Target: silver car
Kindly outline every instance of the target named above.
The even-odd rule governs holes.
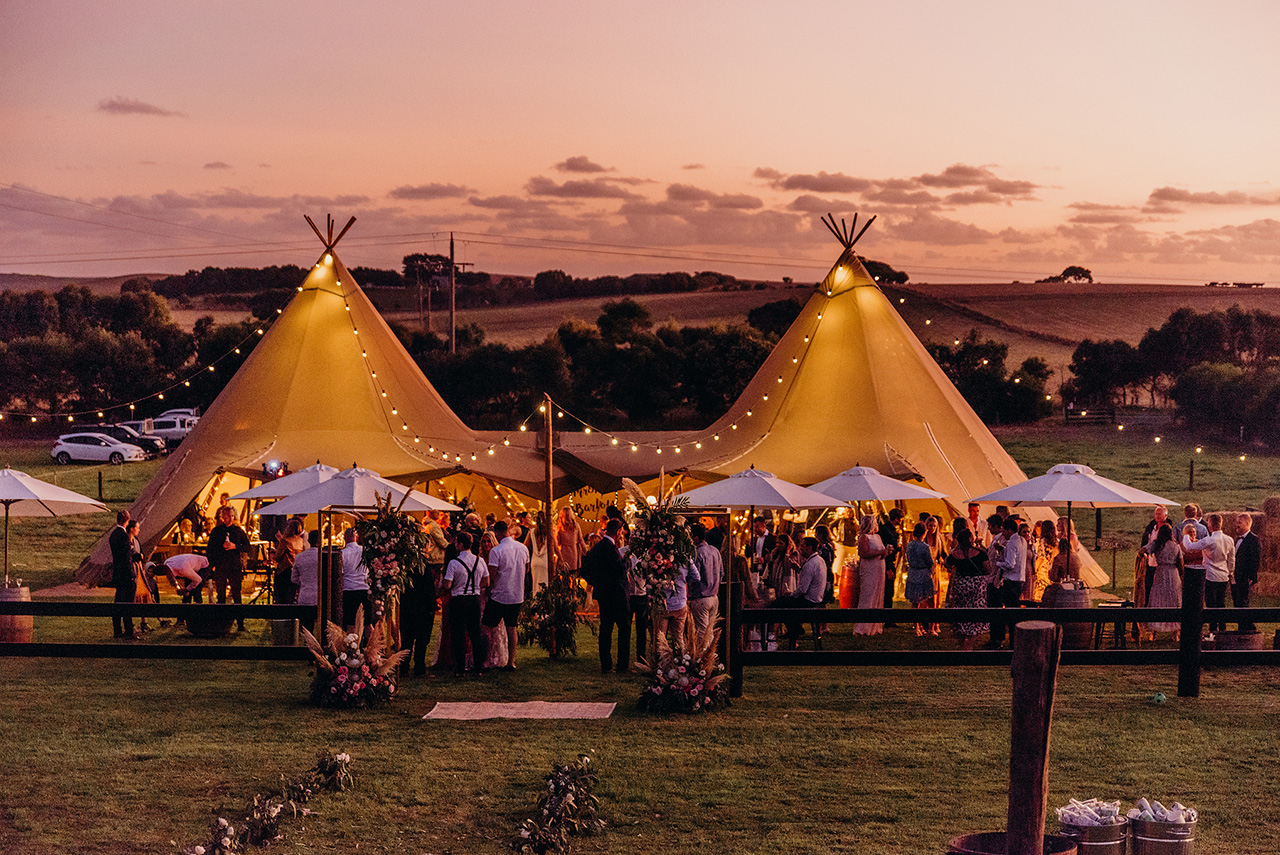
[[[139,447],[100,433],[85,432],[81,433],[65,434],[56,441],[51,451],[51,455],[59,465],[69,465],[72,461],[107,462],[116,465],[129,461],[141,461],[147,459],[147,453]]]

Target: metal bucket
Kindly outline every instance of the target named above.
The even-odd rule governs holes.
[[[1060,834],[1074,840],[1081,855],[1124,855],[1127,835],[1127,818],[1120,816],[1121,822],[1112,825],[1100,826],[1078,826],[1066,823],[1060,823]]]
[[[951,839],[948,844],[947,855],[1006,855],[1006,831],[960,835]],[[1044,839],[1044,855],[1077,855],[1077,847],[1074,841],[1062,835],[1045,834]]]
[[[273,618],[270,622],[271,626],[272,642],[274,646],[296,646],[299,638],[299,623],[297,619],[282,620]]]
[[[1172,823],[1131,819],[1129,823],[1129,855],[1192,855],[1194,848],[1195,823]]]
[[[1216,650],[1263,650],[1263,636],[1261,631],[1222,631],[1215,634]]]

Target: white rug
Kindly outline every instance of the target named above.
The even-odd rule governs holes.
[[[616,707],[616,703],[590,702],[563,703],[557,702],[529,701],[516,703],[474,702],[439,702],[423,719],[478,720],[501,718],[512,719],[607,719]]]

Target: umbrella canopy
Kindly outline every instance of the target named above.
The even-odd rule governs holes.
[[[279,478],[264,483],[231,497],[234,500],[267,499],[279,499],[287,497],[319,484],[340,472],[337,468],[318,463]]]
[[[32,477],[22,472],[5,467],[0,473],[0,503],[5,507],[5,535],[4,558],[5,583],[7,587],[9,565],[8,550],[9,515],[24,517],[49,517],[80,513],[88,513],[111,510],[100,502]]]
[[[1179,505],[1176,501],[1169,500],[1100,476],[1090,467],[1079,464],[1058,464],[1044,475],[970,499],[969,502],[979,502],[1043,507],[1082,506],[1097,508],[1107,508],[1149,505]]]
[[[856,466],[813,485],[808,489],[845,502],[878,501],[884,502],[920,499],[944,499],[944,494],[886,476],[871,467]]]
[[[393,506],[411,512],[435,510],[456,511],[462,510],[455,505],[380,477],[376,472],[358,467],[353,467],[271,505],[264,511],[273,515],[311,514],[326,510],[372,511],[377,508],[377,497],[385,501],[389,495]]]
[[[846,502],[778,478],[771,473],[753,468],[736,473],[721,481],[691,490],[676,497],[686,499],[692,507],[710,508],[714,507],[772,509],[813,509],[845,506]]]

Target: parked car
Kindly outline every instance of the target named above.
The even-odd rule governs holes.
[[[199,417],[200,413],[200,408],[173,408],[162,413],[157,418],[162,419],[180,416],[195,417]]]
[[[153,434],[141,434],[136,430],[125,425],[109,424],[91,425],[84,430],[105,434],[123,442],[139,446],[151,456],[161,455],[165,453],[167,446],[164,438]]]
[[[184,416],[170,416],[140,421],[123,422],[122,424],[144,434],[159,436],[165,439],[167,447],[172,448],[182,441],[190,432],[198,421],[198,417]]]
[[[73,461],[106,462],[118,465],[128,461],[139,461],[147,459],[147,453],[139,446],[124,442],[102,433],[87,432],[62,435],[55,443],[51,451],[51,456],[61,465],[67,465]]]

